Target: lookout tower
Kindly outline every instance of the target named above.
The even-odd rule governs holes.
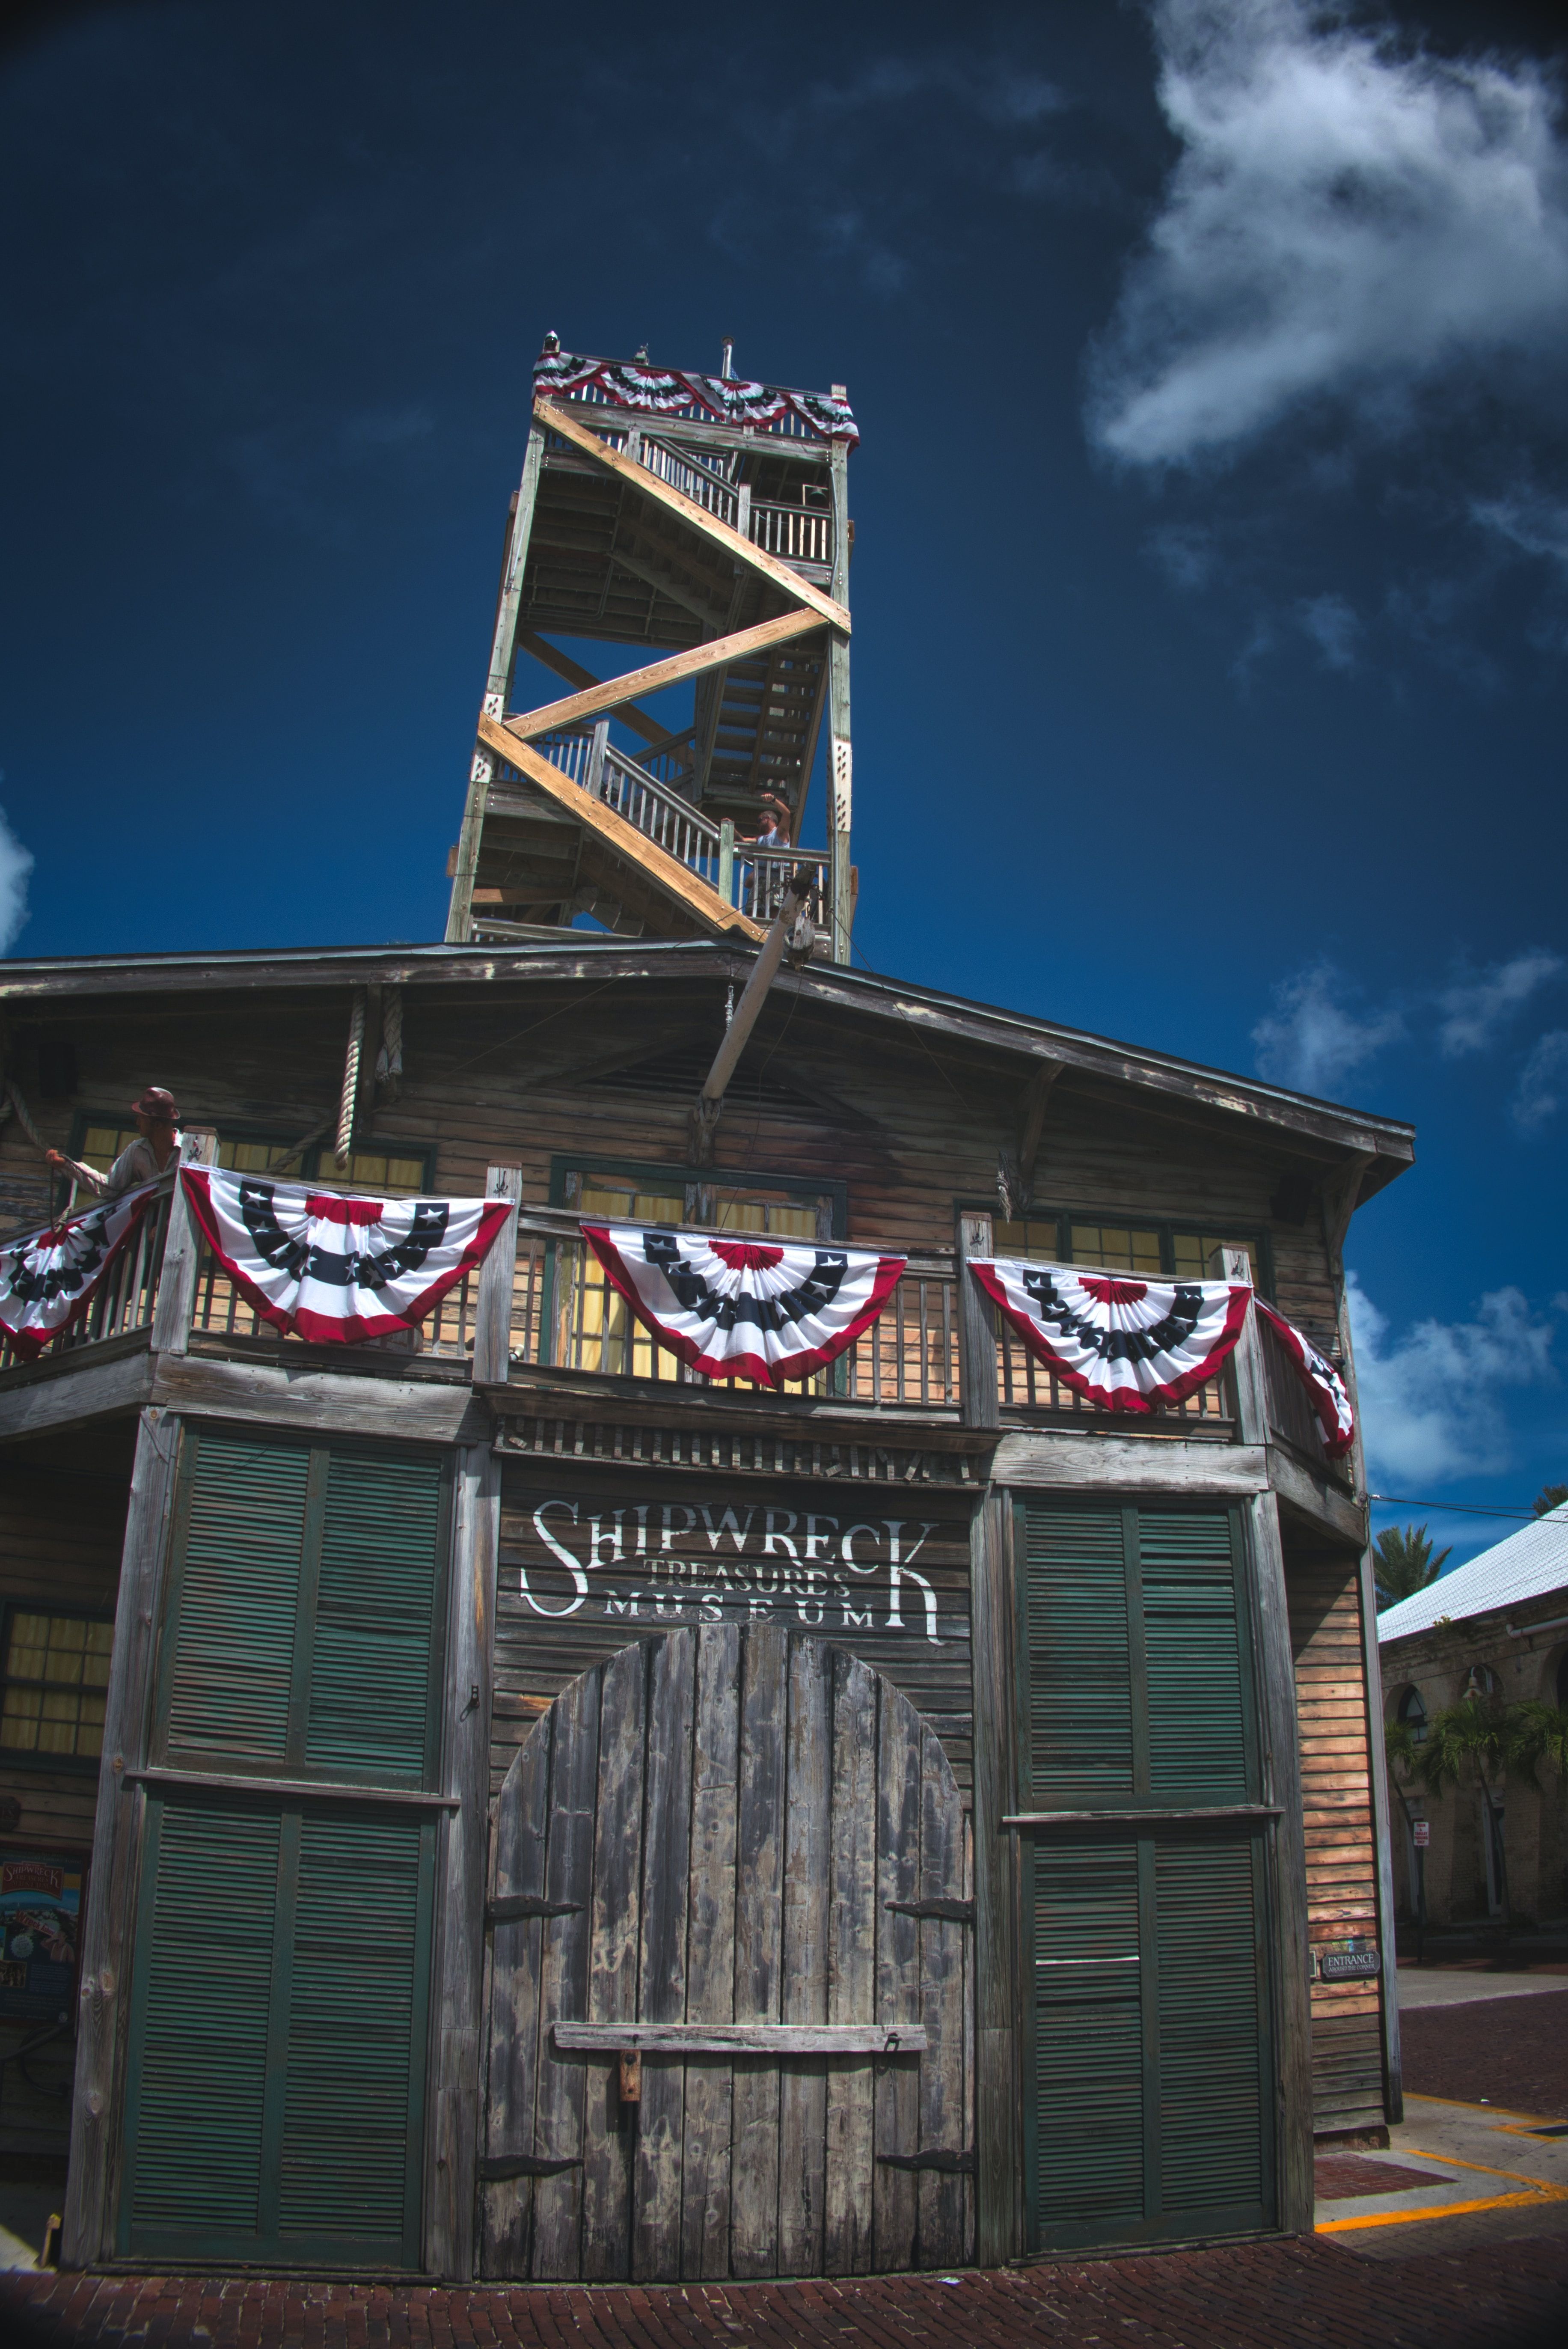
[[[717,377],[566,353],[551,335],[535,367],[532,417],[521,482],[511,507],[490,657],[460,838],[451,855],[448,942],[498,943],[559,933],[583,916],[624,936],[761,938],[793,872],[815,870],[820,951],[847,962],[853,913],[847,456],[859,434],[841,384],[822,394],[737,378],[727,341]],[[825,725],[825,805],[809,799]]]

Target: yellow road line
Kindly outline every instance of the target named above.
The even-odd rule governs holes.
[[[1444,2105],[1459,2109],[1485,2114],[1490,2117],[1517,2122],[1539,2122],[1554,2117],[1520,2113],[1491,2104],[1479,2104],[1462,2100],[1437,2097],[1408,2092],[1406,2097],[1408,2103]]]
[[[1450,2155],[1414,2147],[1399,2148],[1401,2154],[1491,2176],[1512,2179],[1524,2185],[1531,2190],[1418,2209],[1377,2212],[1316,2222],[1314,2232],[1335,2232],[1414,2222],[1539,2202],[1568,2199],[1568,2189],[1529,2178],[1529,2176],[1464,2160]]]

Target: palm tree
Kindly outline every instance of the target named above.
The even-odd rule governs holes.
[[[1568,1501],[1568,1484],[1554,1484],[1544,1486],[1532,1505],[1533,1513],[1536,1517],[1541,1517]]]
[[[1429,1587],[1438,1578],[1450,1552],[1451,1546],[1434,1556],[1425,1524],[1418,1527],[1408,1525],[1402,1528],[1387,1527],[1378,1537],[1373,1551],[1374,1574],[1380,1610]]]

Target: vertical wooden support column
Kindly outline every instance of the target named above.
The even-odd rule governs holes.
[[[460,1446],[456,1459],[452,1566],[448,1623],[443,1791],[458,1800],[458,1809],[444,1816],[438,1846],[424,2223],[424,2264],[436,2275],[466,2282],[473,2273],[476,2166],[482,2100],[480,2032],[494,1616],[500,1510],[500,1468],[489,1444]]]
[[[526,560],[544,447],[544,428],[536,420],[531,424],[503,571],[481,714],[498,719],[503,719],[515,646]],[[488,788],[495,769],[490,752],[477,748],[471,762],[469,794],[458,847],[446,934],[447,943],[461,943],[469,936],[471,903]]]
[[[511,1319],[517,1246],[518,1212],[521,1181],[521,1168],[501,1166],[488,1169],[485,1195],[490,1199],[507,1199],[512,1203],[512,1211],[480,1267],[477,1290],[472,1376],[476,1385],[504,1383],[509,1374]]]
[[[727,905],[732,905],[734,896],[734,857],[737,832],[732,819],[721,820],[719,829],[717,893]]]
[[[828,782],[830,860],[832,960],[845,965],[851,960],[851,897],[852,763],[849,639],[836,631],[829,632],[829,718]],[[848,512],[848,450],[845,441],[831,442],[830,466],[834,523],[834,563],[830,593],[837,601],[849,609],[850,529]]]
[[[599,719],[593,728],[590,749],[583,780],[587,796],[603,801],[605,757],[607,750],[610,721],[607,717]]]
[[[78,1988],[78,2033],[61,2264],[77,2268],[112,2255],[125,2031],[133,1951],[133,1927],[146,1795],[125,1785],[125,1773],[146,1765],[154,1636],[168,1530],[175,1494],[180,1419],[150,1406],[140,1413],[117,1601]]]
[[[170,1211],[152,1328],[151,1345],[154,1352],[186,1353],[202,1239],[185,1196],[184,1186],[177,1178]],[[211,1166],[216,1163],[217,1134],[209,1129],[191,1129],[181,1136],[181,1164]]]
[[[958,1219],[957,1261],[962,1420],[965,1425],[985,1428],[999,1426],[995,1325],[993,1306],[967,1268],[971,1257],[988,1257],[992,1252],[993,1219],[988,1214],[961,1214]]]
[[[1403,2119],[1402,2062],[1397,1989],[1397,1928],[1392,1861],[1391,1826],[1370,1524],[1358,1570],[1368,1745],[1377,1864],[1377,1940],[1382,1963],[1379,1990],[1385,2081],[1385,2116],[1391,2126]],[[1324,1188],[1323,1207],[1325,1236],[1336,1296],[1336,1322],[1346,1381],[1353,1407],[1356,1432],[1350,1457],[1354,1491],[1364,1508],[1367,1480],[1342,1251],[1371,1153],[1357,1153],[1342,1174]]]
[[[976,2258],[981,2267],[999,2264],[1025,2251],[1022,2116],[1024,2094],[1020,2005],[1019,1837],[1001,1829],[1000,1821],[1016,1804],[1016,1723],[1018,1662],[1015,1655],[1014,1510],[1010,1495],[992,1490],[975,1515],[970,1541],[975,1749],[975,2038]]]
[[[1272,1490],[1256,1494],[1246,1503],[1257,1622],[1264,1762],[1264,1800],[1280,1808],[1273,1831],[1273,1887],[1276,1957],[1275,2050],[1279,2094],[1277,2147],[1281,2226],[1289,2232],[1311,2232],[1314,2217],[1313,2125],[1308,1913],[1295,1677],[1277,1505]]]
[[[1249,1309],[1228,1368],[1240,1443],[1260,1446],[1268,1441],[1267,1399],[1257,1319]],[[1221,1247],[1212,1252],[1208,1268],[1210,1279],[1252,1285],[1253,1276],[1245,1249]]]

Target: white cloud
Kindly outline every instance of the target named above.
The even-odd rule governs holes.
[[[1327,667],[1346,672],[1356,666],[1358,642],[1362,634],[1362,622],[1346,599],[1337,594],[1326,593],[1298,603],[1295,613],[1301,627],[1318,648]]]
[[[1347,1292],[1369,1481],[1419,1492],[1424,1485],[1506,1468],[1511,1458],[1506,1409],[1497,1399],[1498,1388],[1540,1385],[1554,1380],[1552,1325],[1535,1319],[1522,1292],[1511,1287],[1483,1295],[1474,1321],[1448,1323],[1424,1319],[1391,1343],[1389,1321],[1349,1272]]]
[[[26,885],[34,865],[34,857],[13,834],[4,810],[0,808],[0,952],[7,951],[27,920]]]
[[[1313,1094],[1326,1095],[1342,1080],[1406,1032],[1401,1013],[1391,1006],[1362,1015],[1346,1007],[1345,980],[1332,964],[1322,960],[1274,988],[1274,1014],[1261,1019],[1252,1031],[1260,1071],[1271,1080]]]
[[[1550,1030],[1540,1038],[1525,1061],[1511,1105],[1515,1123],[1527,1133],[1536,1131],[1553,1116],[1568,1093],[1568,1030]]]
[[[1537,355],[1568,340],[1568,164],[1551,84],[1533,65],[1433,57],[1304,0],[1159,0],[1154,11],[1161,107],[1182,148],[1146,250],[1130,267],[1116,318],[1099,356],[1093,424],[1102,445],[1131,464],[1177,464],[1234,450],[1317,398],[1333,397],[1385,429],[1407,413],[1412,394],[1480,357]]]
[[[1493,965],[1478,977],[1457,979],[1437,996],[1443,1017],[1438,1038],[1444,1056],[1451,1058],[1489,1048],[1511,1015],[1540,988],[1563,972],[1563,957],[1545,949],[1523,949],[1503,963]]]
[[[1544,559],[1568,571],[1568,502],[1527,486],[1502,497],[1470,502],[1470,518],[1523,553]]]

